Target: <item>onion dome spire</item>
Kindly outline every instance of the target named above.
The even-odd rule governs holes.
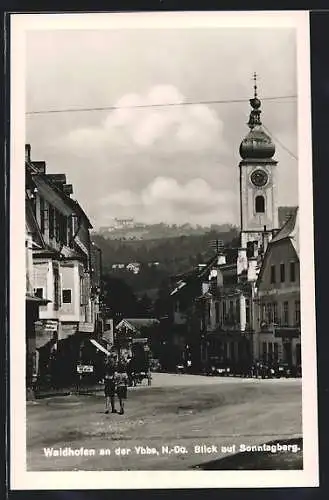
[[[250,131],[240,145],[240,156],[244,159],[271,159],[275,152],[275,146],[269,136],[265,132],[262,127],[262,123],[260,118],[261,112],[261,102],[258,97],[257,88],[257,75],[255,72],[253,76],[254,84],[254,97],[249,100],[252,109],[250,113],[249,120],[247,124],[250,129]]]

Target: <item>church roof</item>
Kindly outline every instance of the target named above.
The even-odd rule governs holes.
[[[262,123],[260,118],[261,110],[260,111],[261,103],[257,95],[256,74],[254,74],[254,98],[250,99],[251,110],[248,124],[250,131],[242,141],[239,148],[240,155],[243,160],[271,160],[275,153],[275,146],[270,136],[265,131],[262,126]]]

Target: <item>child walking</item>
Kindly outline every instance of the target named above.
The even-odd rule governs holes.
[[[124,402],[127,398],[128,374],[127,376],[127,374],[126,369],[123,364],[120,364],[116,373],[115,377],[115,381],[116,391],[119,401],[120,406],[120,410],[119,414],[123,415],[124,413]]]

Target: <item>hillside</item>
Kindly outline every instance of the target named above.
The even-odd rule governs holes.
[[[106,239],[114,240],[129,241],[151,240],[169,238],[176,238],[182,236],[203,235],[210,232],[217,233],[226,233],[235,228],[229,224],[205,226],[198,225],[194,226],[188,223],[180,225],[173,224],[169,225],[164,223],[150,224],[144,224],[131,222],[129,225],[121,225],[106,227],[102,227],[95,233],[102,236]]]
[[[138,294],[146,293],[150,296],[156,295],[156,291],[168,277],[185,271],[208,260],[215,253],[210,244],[211,241],[220,240],[227,246],[239,236],[236,228],[231,228],[226,232],[207,231],[203,234],[161,238],[128,241],[110,240],[99,234],[93,234],[93,241],[102,249],[103,273],[112,275],[123,280]],[[135,273],[126,269],[128,263],[138,263],[138,271]]]

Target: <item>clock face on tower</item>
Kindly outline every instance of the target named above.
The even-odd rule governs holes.
[[[268,181],[268,175],[264,170],[260,169],[255,169],[251,174],[250,179],[253,184],[257,187],[261,187],[265,186]]]

